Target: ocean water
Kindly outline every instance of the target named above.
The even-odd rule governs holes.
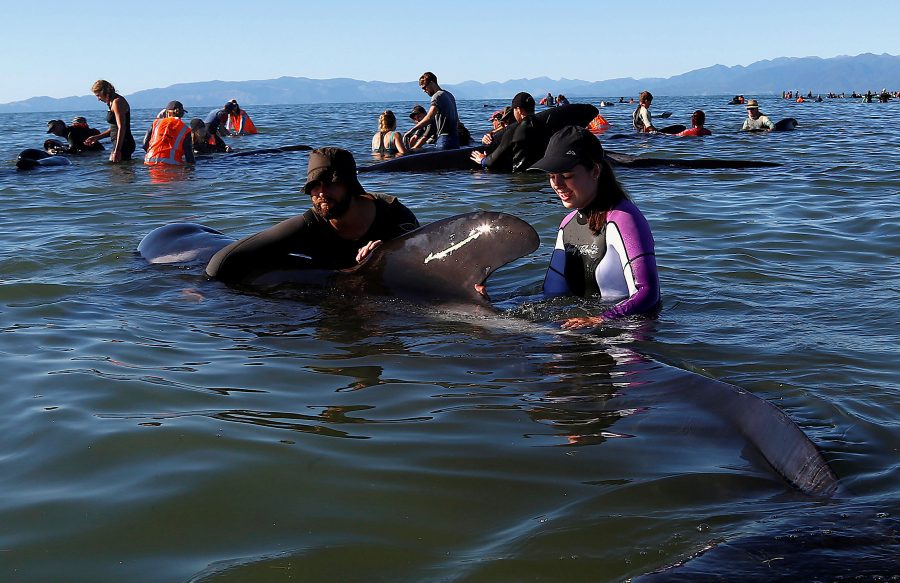
[[[798,104],[769,97],[760,103],[770,118],[797,117],[796,132],[739,134],[745,110],[721,97],[655,99],[653,112],[672,111],[668,122],[688,124],[692,110],[703,108],[714,135],[705,139],[629,136],[631,105],[601,108],[612,127],[600,138],[608,150],[646,156],[770,160],[782,165],[758,170],[619,169],[616,173],[654,228],[664,305],[658,317],[630,319],[584,334],[561,334],[555,321],[592,308],[577,300],[542,302],[537,297],[563,209],[543,176],[458,172],[361,175],[367,190],[398,195],[424,223],[476,209],[507,211],[531,222],[543,240],[540,250],[501,269],[488,282],[488,291],[504,314],[476,315],[394,299],[302,290],[249,293],[206,280],[196,269],[146,264],[134,251],[142,236],[161,224],[189,220],[241,237],[305,210],[310,202],[298,190],[305,176],[306,152],[203,160],[192,170],[152,173],[139,162],[111,166],[98,156],[74,158],[73,166],[16,172],[15,154],[43,143],[46,120],[75,113],[0,114],[0,349],[4,376],[0,397],[0,581],[460,581],[618,581],[662,568],[716,543],[753,535],[777,542],[797,524],[846,535],[839,562],[867,581],[900,576],[889,557],[900,504],[900,357],[900,211],[900,103],[864,104],[851,100]],[[824,453],[848,494],[839,501],[810,500],[750,460],[734,430],[672,391],[685,371],[732,383],[770,401],[790,416]],[[247,107],[261,134],[228,140],[238,150],[297,144],[348,147],[362,166],[374,161],[368,147],[382,109],[393,108],[405,129],[410,102]],[[459,102],[462,120],[479,137],[500,100]],[[135,110],[133,128],[139,139],[156,111]],[[88,114],[91,124],[103,128],[101,113]]]

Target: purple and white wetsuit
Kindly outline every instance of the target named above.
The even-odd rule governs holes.
[[[608,319],[649,311],[658,305],[660,300],[660,289],[654,249],[654,243],[648,222],[631,200],[625,199],[608,212],[606,222],[601,232],[595,236],[588,227],[587,218],[577,210],[572,212],[562,221],[543,287],[545,295],[551,296],[572,294],[583,296],[598,293],[603,300],[622,300],[601,314],[601,318]]]

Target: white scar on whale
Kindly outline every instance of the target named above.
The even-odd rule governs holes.
[[[433,260],[445,258],[453,252],[461,248],[468,243],[476,239],[482,235],[490,232],[491,228],[489,224],[484,224],[474,229],[470,232],[469,236],[458,243],[449,247],[443,251],[436,253],[431,253],[425,258],[424,263],[426,264]]]

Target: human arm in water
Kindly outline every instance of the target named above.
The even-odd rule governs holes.
[[[604,237],[606,252],[592,275],[596,278],[602,295],[625,297],[598,315],[565,319],[561,326],[566,329],[576,329],[596,326],[608,320],[651,311],[660,303],[660,288],[653,241],[649,225],[635,205],[629,201],[624,201],[608,214]],[[567,279],[567,272],[577,273],[579,277],[585,277],[583,268],[568,269],[564,238],[561,233],[558,239],[544,285],[545,291],[555,295],[572,293]]]

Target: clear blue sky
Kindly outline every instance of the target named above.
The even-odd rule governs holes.
[[[261,79],[291,76],[318,78],[345,77],[393,82],[416,80],[424,70],[435,71],[441,83],[500,81],[543,76],[595,81],[621,77],[667,77],[715,64],[744,65],[781,56],[832,56],[866,53],[900,54],[900,3],[842,0],[729,2],[560,0],[552,2],[451,0],[444,2],[385,0],[380,1],[194,0],[185,3],[81,0],[76,2],[8,2],[4,7],[4,34],[0,36],[0,104],[39,95],[55,97],[86,95],[96,78],[109,79],[122,94],[184,82]],[[441,9],[441,14],[429,13],[429,6]]]

